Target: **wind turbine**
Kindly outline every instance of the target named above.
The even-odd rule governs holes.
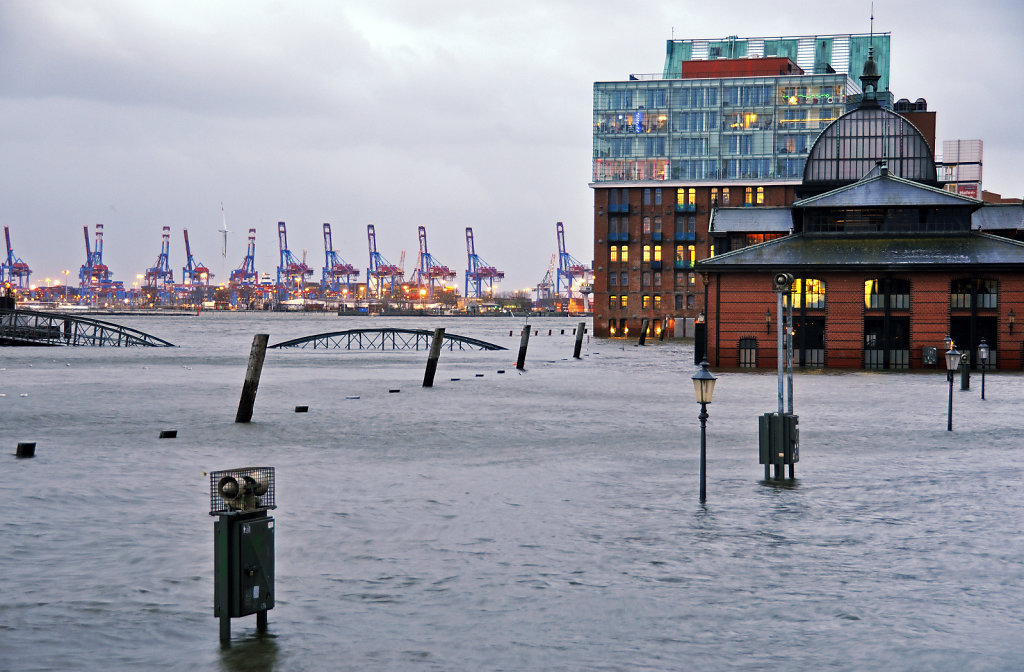
[[[222,234],[222,272],[221,277],[225,279],[226,267],[227,238],[229,231],[226,224],[226,217],[224,209],[223,202],[221,202],[222,226],[218,232]]]

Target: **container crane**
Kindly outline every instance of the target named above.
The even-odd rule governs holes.
[[[247,252],[239,267],[231,271],[229,278],[230,284],[235,285],[254,286],[258,284],[258,274],[254,266],[256,229],[251,227],[248,232],[248,237]]]
[[[10,239],[9,228],[5,226],[5,235],[7,255],[5,261],[0,267],[0,282],[10,283],[11,287],[16,285],[19,288],[23,288],[29,285],[29,280],[31,271],[27,263],[15,256]]]
[[[571,301],[574,297],[574,283],[577,279],[585,283],[590,271],[584,264],[573,257],[566,250],[563,222],[557,222],[556,225],[559,261],[556,278],[556,293],[559,298]]]
[[[550,307],[556,295],[555,288],[558,258],[557,254],[552,254],[548,268],[540,283],[536,285],[533,291],[535,295],[535,305],[539,307]]]
[[[305,286],[306,278],[313,275],[313,269],[308,266],[304,260],[300,261],[294,257],[288,248],[287,241],[286,225],[283,221],[278,223],[279,251],[279,265],[277,269],[277,280],[278,290],[286,295],[294,289],[298,289],[301,298],[302,290]]]
[[[188,230],[184,228],[184,239],[187,262],[183,268],[182,281],[185,285],[209,285],[209,281],[214,275],[210,272],[209,268],[200,262],[196,261],[191,251]]]
[[[418,226],[419,250],[417,269],[413,272],[413,282],[421,287],[426,286],[428,299],[433,297],[435,287],[442,289],[456,277],[456,272],[436,261],[429,252],[427,242],[425,226]]]
[[[166,289],[168,285],[173,285],[173,272],[169,265],[169,250],[170,230],[169,226],[162,226],[161,251],[153,267],[148,268],[145,272],[145,287],[156,288],[160,286]]]
[[[472,227],[466,227],[467,254],[468,262],[465,279],[465,297],[478,299],[489,298],[493,295],[493,281],[500,281],[504,276],[504,272],[489,265],[476,254]]]
[[[325,264],[323,269],[321,286],[324,294],[336,294],[342,291],[341,287],[343,282],[345,294],[351,294],[352,282],[358,282],[360,273],[358,269],[341,258],[333,248],[331,229],[330,223],[323,223],[323,229],[325,252]]]
[[[100,294],[112,294],[118,299],[124,299],[124,289],[122,281],[111,281],[111,274],[108,268],[103,262],[103,224],[98,222],[95,226],[95,245],[90,248],[88,226],[83,226],[86,252],[86,263],[79,268],[81,296],[91,302],[97,299]]]
[[[386,286],[387,293],[393,293],[396,283],[401,283],[404,277],[404,272],[401,267],[393,265],[377,251],[374,226],[368,223],[367,230],[369,253],[369,266],[367,270],[367,292],[378,298],[382,298]]]

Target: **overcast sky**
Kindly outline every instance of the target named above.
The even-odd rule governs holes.
[[[417,225],[426,225],[432,256],[462,274],[466,266],[464,227],[473,226],[479,256],[506,271],[505,292],[539,283],[556,248],[555,221],[565,222],[569,252],[586,264],[592,258],[591,126],[592,83],[662,71],[666,39],[788,35],[867,32],[870,1],[818,2],[808,12],[799,5],[734,0],[728,3],[523,0],[511,3],[381,0],[365,3],[310,0],[0,0],[0,224],[10,226],[15,252],[33,268],[33,283],[69,268],[74,279],[85,257],[81,226],[102,222],[106,229],[104,261],[126,286],[157,260],[162,225],[172,226],[171,263],[178,281],[185,261],[181,230],[188,227],[194,252],[220,279],[244,257],[247,228],[257,228],[257,270],[273,273],[277,263],[276,221],[287,221],[290,249],[318,271],[323,264],[322,222],[331,222],[338,254],[361,269],[367,265],[366,223],[375,224],[379,251],[395,264],[405,249],[407,273],[416,264]],[[1024,2],[979,0],[970,3],[877,0],[875,30],[892,32],[891,87],[897,98],[925,98],[937,115],[937,139],[984,139],[984,188],[1007,195],[1024,196],[1024,135],[1019,124],[1024,105],[1021,57]],[[220,248],[221,202],[231,231],[226,262]]]

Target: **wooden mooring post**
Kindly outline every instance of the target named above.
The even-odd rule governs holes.
[[[585,326],[585,322],[579,322],[576,331],[574,350],[573,357],[577,359],[581,359],[581,351]]]
[[[432,387],[445,332],[445,328],[435,328],[432,340],[425,371],[423,382],[423,387]]]
[[[644,317],[642,321],[639,338],[638,341],[638,345],[644,346],[646,341],[647,335],[649,330],[650,322],[649,318]]]
[[[269,334],[255,334],[251,350],[245,379],[235,420],[236,423],[250,423],[253,413],[253,409],[266,351],[269,338]]]
[[[516,368],[521,371],[524,370],[526,356],[530,335],[530,325],[528,324],[524,326],[522,331],[520,347],[517,360]]]

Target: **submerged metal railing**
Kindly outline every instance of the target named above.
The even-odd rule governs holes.
[[[421,329],[378,328],[380,329],[357,329],[312,335],[289,340],[268,346],[272,348],[326,349],[363,350],[412,350],[429,349],[433,335],[433,331]],[[498,350],[506,350],[501,346],[477,339],[450,334],[445,334],[442,346],[451,351],[455,349]]]
[[[172,343],[138,330],[96,319],[75,315],[15,309],[11,310],[0,310],[0,345],[51,346],[139,347],[174,347]]]

